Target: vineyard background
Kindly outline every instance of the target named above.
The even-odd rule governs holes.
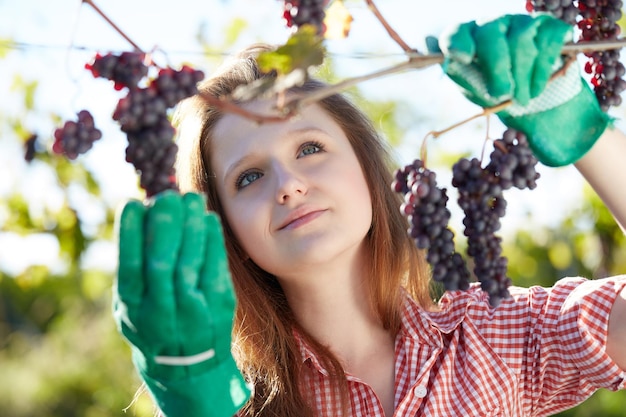
[[[0,0],[0,413],[1,417],[64,416],[108,417],[125,415],[150,416],[154,410],[145,394],[126,411],[140,383],[131,365],[128,348],[116,333],[110,311],[110,291],[115,271],[116,249],[113,225],[115,211],[126,198],[142,197],[132,167],[124,161],[125,138],[110,116],[119,96],[106,81],[94,79],[82,66],[97,52],[129,50],[129,44],[89,7],[80,7],[80,1]],[[541,177],[537,190],[509,193],[509,212],[503,220],[504,247],[515,285],[550,285],[558,278],[570,275],[597,277],[626,271],[626,238],[573,167],[550,169],[540,166]],[[281,21],[281,1],[271,0],[144,1],[109,0],[98,5],[137,43],[147,50],[159,46],[156,57],[176,66],[186,62],[209,73],[225,55],[256,40],[283,44],[289,34]],[[401,164],[418,156],[420,143],[428,131],[441,129],[478,112],[478,108],[465,100],[438,68],[432,67],[369,81],[348,92],[363,106],[394,146]],[[423,38],[461,21],[525,12],[523,0],[504,2],[495,0],[431,2],[380,0],[376,3],[393,28],[411,45],[423,51]],[[325,41],[330,56],[318,74],[330,82],[365,73],[403,61],[404,55],[360,0],[345,1],[355,20],[348,39]],[[86,155],[73,162],[47,154],[54,128],[84,107],[92,111],[105,137]],[[485,133],[485,120],[477,120],[428,143],[429,163],[446,184],[451,163],[461,155],[480,155]],[[561,416],[623,416],[626,393],[612,394],[601,390],[591,400]],[[23,142],[34,132],[42,143],[37,158],[29,165],[23,158]],[[626,106],[611,110],[621,128]],[[490,132],[495,137],[501,133],[502,126],[494,118]],[[453,224],[460,225],[459,213],[453,212]]]

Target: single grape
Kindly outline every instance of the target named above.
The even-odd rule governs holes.
[[[24,157],[25,161],[30,163],[35,158],[37,151],[37,145],[38,135],[34,134],[31,134],[24,143]]]

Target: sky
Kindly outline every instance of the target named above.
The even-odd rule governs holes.
[[[125,139],[110,116],[119,96],[104,80],[96,80],[82,67],[97,52],[130,50],[131,46],[92,8],[78,0],[0,0],[0,39],[10,39],[18,45],[0,63],[0,114],[19,117],[26,127],[48,138],[56,126],[51,125],[49,114],[54,113],[71,120],[80,109],[87,108],[92,112],[105,137],[82,159],[102,183],[104,200],[112,207],[137,196],[136,175],[124,159]],[[95,4],[143,50],[155,50],[155,56],[175,66],[188,63],[209,73],[223,57],[253,42],[283,43],[289,35],[281,20],[281,0],[99,0]],[[362,95],[373,100],[400,100],[398,121],[405,134],[396,151],[397,158],[402,164],[418,157],[420,145],[427,132],[447,127],[478,112],[478,108],[467,101],[436,66],[366,82],[360,85]],[[465,21],[490,19],[506,13],[525,13],[525,1],[480,0],[469,2],[465,0],[430,1],[378,0],[377,5],[392,26],[408,44],[423,51],[425,36],[438,34],[448,27]],[[363,74],[404,61],[402,52],[361,0],[347,0],[346,4],[355,19],[348,39],[326,41],[337,75],[344,78]],[[550,169],[540,166],[541,178],[537,190],[508,194],[509,212],[503,221],[504,233],[523,227],[553,223],[580,203],[583,181],[573,167]],[[26,166],[16,141],[8,139],[12,132],[0,131],[0,199],[16,189],[25,194],[34,213],[62,204],[62,194],[52,185],[50,173],[42,166]],[[54,240],[42,236],[24,237],[0,231],[0,268],[14,274],[30,263],[58,264]],[[484,120],[477,120],[428,143],[429,155],[436,157],[438,151],[469,152],[479,157],[486,129]],[[27,114],[18,113],[20,97],[11,88],[17,73],[25,81],[39,80],[35,109]],[[71,193],[72,203],[82,207],[87,228],[103,220],[102,204],[77,190]],[[86,262],[109,270],[115,263],[116,249],[112,243],[103,243],[91,250]],[[246,23],[236,43],[228,44],[226,27],[236,18]],[[198,35],[217,48],[207,56],[198,42]],[[449,180],[449,167],[437,168],[442,184]],[[503,127],[494,119],[489,133],[496,138]],[[0,213],[0,225],[4,223],[8,213]]]

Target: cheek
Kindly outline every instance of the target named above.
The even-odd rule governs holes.
[[[373,214],[372,199],[370,190],[364,174],[360,170],[360,165],[356,165],[359,169],[355,169],[355,174],[349,179],[350,183],[347,188],[351,191],[350,196],[353,206],[353,211],[355,214],[355,220],[367,230],[369,230],[372,224],[373,218]]]
[[[229,224],[237,240],[244,250],[250,255],[255,249],[266,245],[259,245],[265,234],[265,229],[263,221],[264,215],[262,208],[257,205],[248,203],[250,204],[225,204],[224,209]]]
[[[353,168],[350,170],[348,175],[344,175],[346,192],[354,202],[354,204],[362,205],[361,209],[365,212],[371,213],[372,201],[370,191],[365,177],[360,168],[360,165],[355,161]]]
[[[225,207],[225,211],[230,225],[232,229],[239,241],[241,241],[241,238],[246,236],[248,234],[241,232],[250,226],[248,225],[249,217],[245,212],[245,208],[240,208],[235,205],[230,205]]]

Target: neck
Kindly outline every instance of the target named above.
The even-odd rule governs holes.
[[[387,417],[393,415],[395,378],[394,369],[394,335],[390,331],[384,328],[378,315],[373,309],[370,302],[371,295],[367,282],[367,274],[371,273],[363,256],[354,256],[348,264],[339,265],[335,262],[325,263],[324,268],[313,268],[316,272],[307,273],[307,268],[299,269],[297,277],[280,281],[289,304],[297,320],[304,330],[333,353],[343,366],[344,371],[358,378],[371,386],[381,401]]]
[[[322,344],[329,347],[349,371],[351,367],[372,359],[382,347],[393,346],[393,337],[382,325],[377,313],[371,308],[370,293],[367,283],[367,267],[356,256],[351,263],[340,268],[335,265],[331,268],[327,267],[322,271],[318,268],[315,273],[300,273],[297,279],[290,279],[282,284],[290,306],[299,324],[313,337]]]

